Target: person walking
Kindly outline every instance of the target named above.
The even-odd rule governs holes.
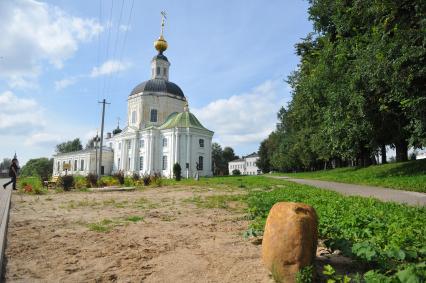
[[[5,190],[7,186],[12,183],[13,185],[13,190],[17,190],[16,187],[17,177],[19,168],[18,163],[18,162],[17,158],[13,158],[12,161],[12,163],[9,168],[9,177],[11,177],[11,181],[8,182],[3,185],[3,186]]]

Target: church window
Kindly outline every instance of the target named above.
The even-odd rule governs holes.
[[[58,160],[57,165],[57,171],[60,171],[60,162]]]
[[[163,156],[162,161],[162,170],[167,170],[167,156]]]
[[[204,146],[204,139],[199,139],[199,145],[202,149]]]
[[[136,111],[132,111],[132,115],[131,120],[132,118],[132,123],[135,124],[136,122]]]
[[[145,139],[141,139],[140,142],[140,148],[144,148],[145,141],[143,140]]]
[[[127,143],[128,149],[129,150],[131,150],[131,143],[130,139]]]
[[[150,121],[153,122],[157,122],[157,109],[151,109]]]
[[[168,142],[167,138],[163,138],[163,147],[167,147]]]
[[[140,156],[140,170],[143,170],[143,166],[144,158],[143,156]]]
[[[74,171],[78,171],[77,164],[77,160],[74,160]]]
[[[121,161],[120,158],[118,158],[118,162],[117,167],[119,171],[120,169],[120,165]]]
[[[167,76],[167,68],[163,68],[163,75],[166,76]]]
[[[130,169],[131,163],[131,159],[129,156],[128,161],[128,169]]]
[[[202,171],[203,169],[203,156],[199,156],[198,169],[198,170]]]
[[[156,74],[159,75],[160,75],[160,67],[157,67],[156,70]]]
[[[84,169],[84,162],[83,158],[80,162],[80,170],[83,171]]]

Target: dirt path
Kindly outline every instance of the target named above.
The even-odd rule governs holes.
[[[240,236],[247,229],[248,223],[240,209],[231,209],[206,208],[195,205],[206,197],[219,194],[233,194],[241,192],[223,192],[197,188],[151,188],[144,191],[91,193],[63,193],[38,196],[13,194],[6,255],[7,259],[6,281],[11,282],[262,282],[273,282],[260,259],[260,245],[255,245]]]
[[[274,176],[267,176],[271,178],[283,179],[294,182],[331,190],[341,193],[345,195],[352,195],[366,197],[371,197],[376,198],[383,201],[390,201],[412,205],[418,205],[422,206],[426,205],[426,193],[406,191],[384,188],[363,185],[359,185],[327,181],[323,181],[310,179],[299,179],[286,177]]]

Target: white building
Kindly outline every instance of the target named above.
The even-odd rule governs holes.
[[[118,128],[111,133],[107,134],[105,145],[109,147],[112,155],[104,154],[103,162],[106,166],[103,173],[108,174],[119,172],[129,175],[136,173],[140,175],[158,173],[166,177],[173,177],[173,165],[178,162],[182,169],[182,176],[206,176],[212,176],[211,145],[213,132],[205,128],[189,110],[187,99],[179,86],[169,81],[169,73],[170,63],[163,53],[167,48],[167,43],[162,36],[153,44],[159,53],[151,60],[151,79],[136,86],[131,92],[128,98],[128,124],[122,131]],[[61,171],[61,162],[77,160],[77,165],[80,159],[80,153],[74,152],[62,157],[62,155],[55,156],[54,164],[60,164],[57,170]],[[83,161],[85,166],[76,168],[76,172],[82,172],[81,168],[88,172],[92,169],[88,161]],[[93,160],[93,154],[89,157],[84,157],[88,160]]]
[[[90,173],[96,174],[96,168],[97,161],[99,157],[99,149],[87,149],[89,150],[84,150],[66,153],[63,153],[54,155],[53,176],[65,175],[65,171],[68,174],[79,175],[86,175]],[[102,175],[109,175],[112,173],[113,159],[113,151],[109,148],[104,148],[102,155],[102,164],[101,171]]]
[[[246,156],[242,158],[232,161],[228,163],[228,167],[230,175],[232,175],[233,170],[239,170],[242,175],[256,175],[261,174],[261,170],[257,167],[256,162],[259,158],[258,154],[257,153],[253,153],[251,154]]]

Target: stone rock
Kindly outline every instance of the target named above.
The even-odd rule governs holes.
[[[296,282],[296,275],[298,271],[304,267],[312,264],[315,258],[318,238],[318,221],[316,213],[313,207],[302,203],[286,202],[279,202],[272,207],[267,218],[262,243],[262,255],[263,261],[266,266],[271,272],[275,280],[279,282]]]

